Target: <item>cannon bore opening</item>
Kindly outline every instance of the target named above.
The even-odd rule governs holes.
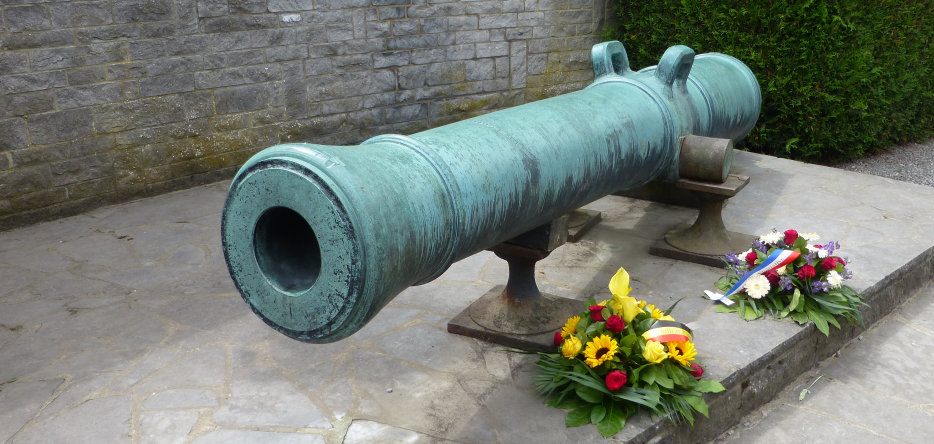
[[[321,252],[316,235],[306,220],[298,213],[286,207],[273,207],[264,212],[260,217],[254,229],[254,246],[256,259],[261,270],[268,280],[281,289],[291,293],[300,293],[312,287],[319,275],[321,267]]]

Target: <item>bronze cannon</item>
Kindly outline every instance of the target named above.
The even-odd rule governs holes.
[[[410,135],[381,135],[354,146],[328,146],[296,143],[273,146],[251,157],[234,178],[223,209],[222,241],[231,277],[251,309],[275,330],[300,341],[333,342],[356,332],[393,298],[409,286],[423,284],[440,276],[452,263],[525,232],[615,191],[641,186],[651,180],[675,180],[684,176],[725,177],[731,163],[728,155],[701,157],[680,145],[686,134],[736,140],[745,137],[756,122],[761,104],[760,88],[751,71],[736,58],[716,53],[697,55],[685,46],[670,47],[657,66],[633,72],[620,42],[607,42],[592,48],[595,82],[583,90],[495,112]],[[687,163],[678,162],[683,158],[697,159]]]

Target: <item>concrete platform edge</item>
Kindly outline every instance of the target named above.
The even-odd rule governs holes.
[[[631,444],[665,444],[705,442],[715,438],[736,424],[747,414],[767,403],[800,375],[813,368],[821,361],[831,356],[845,345],[910,298],[913,293],[934,279],[934,246],[916,257],[864,291],[863,295],[869,306],[861,310],[865,327],[841,322],[841,329],[832,328],[830,338],[824,336],[811,322],[798,333],[747,366],[721,381],[728,390],[717,394],[707,395],[710,418],[701,417],[695,420],[695,426],[675,426],[666,420],[660,420],[626,443]]]

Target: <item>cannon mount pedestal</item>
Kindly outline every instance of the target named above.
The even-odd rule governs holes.
[[[549,255],[553,250],[567,242],[569,217],[567,215],[488,249],[508,263],[509,273],[507,285],[496,286],[448,322],[448,332],[475,338],[498,344],[517,348],[542,351],[553,351],[554,332],[560,329],[569,317],[581,312],[581,302],[544,293],[539,290],[535,278],[535,264]]]
[[[726,253],[743,251],[748,248],[754,236],[730,231],[725,228],[722,217],[722,209],[727,199],[734,196],[749,183],[749,177],[731,174],[723,184],[710,182],[682,179],[676,182],[677,188],[691,191],[699,202],[699,213],[694,225],[680,224],[667,233],[664,239],[658,240],[649,250],[649,254],[721,268],[726,266],[722,258]]]

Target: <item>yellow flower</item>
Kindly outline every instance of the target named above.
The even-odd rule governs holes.
[[[655,307],[654,305],[650,304],[649,304],[645,307],[649,309],[649,312],[653,318],[657,319],[661,319],[664,315],[665,316],[663,312]]]
[[[675,321],[675,320],[672,316],[668,315],[663,315],[659,318],[658,318],[659,320],[668,321]]]
[[[627,296],[632,289],[630,287],[630,278],[628,273],[621,267],[613,277],[609,284],[609,288],[613,295],[621,297]]]
[[[582,347],[582,343],[577,336],[571,336],[565,340],[562,346],[562,354],[568,358],[572,358],[576,356],[580,351]]]
[[[664,347],[661,343],[654,341],[647,341],[645,349],[643,355],[644,358],[651,363],[659,363],[668,357]]]
[[[697,354],[693,343],[689,341],[676,341],[667,343],[669,351],[668,356],[685,366],[688,366],[691,361],[693,361]]]
[[[640,309],[646,306],[646,305],[645,301],[642,301],[640,300],[637,305]]]
[[[576,329],[581,316],[576,316],[569,318],[563,327],[561,331],[562,338],[566,338],[576,333]]]
[[[641,302],[628,295],[631,290],[630,285],[630,278],[627,272],[621,267],[610,281],[609,288],[613,294],[613,299],[608,301],[608,305],[615,310],[617,314],[621,316],[626,323],[630,323],[639,312]]]
[[[598,366],[614,357],[618,350],[618,342],[607,335],[602,335],[594,338],[591,342],[587,343],[584,353],[586,364],[593,368]]]

